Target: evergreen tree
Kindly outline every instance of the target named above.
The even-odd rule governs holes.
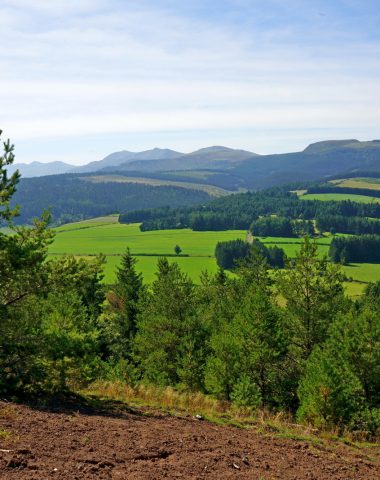
[[[133,341],[136,331],[136,326],[137,316],[140,310],[140,301],[144,294],[143,279],[141,273],[136,272],[136,261],[128,247],[121,259],[121,263],[116,272],[117,282],[112,290],[108,292],[103,314],[99,321],[102,332],[104,354],[106,357],[111,356],[114,363],[124,359],[131,360]]]
[[[316,345],[320,344],[326,339],[329,326],[333,321],[337,314],[345,308],[345,302],[342,282],[344,277],[340,272],[340,266],[329,263],[326,257],[318,258],[318,245],[306,237],[299,252],[294,259],[287,262],[287,269],[280,272],[277,277],[277,285],[280,293],[286,301],[286,309],[289,316],[289,326],[292,332],[293,343],[297,348],[301,358],[305,359],[309,356]]]
[[[358,312],[354,310],[348,314],[340,316],[331,328],[329,337],[324,345],[315,350],[307,362],[305,372],[299,387],[300,407],[298,414],[299,418],[318,424],[350,425],[353,429],[370,430],[374,433],[380,429],[380,418],[378,414],[380,410],[380,309],[370,304],[364,306],[362,310]]]
[[[80,368],[76,361],[84,358],[85,353],[96,355],[97,350],[96,343],[92,341],[96,336],[95,321],[102,298],[100,283],[101,277],[101,260],[91,264],[82,260],[78,261],[74,257],[51,261],[47,261],[48,247],[53,239],[53,234],[47,227],[50,218],[47,213],[34,221],[32,227],[15,227],[13,221],[19,210],[10,208],[10,201],[15,191],[19,177],[17,173],[8,178],[6,167],[13,162],[13,148],[8,141],[4,143],[4,155],[0,157],[0,222],[11,229],[11,235],[0,233],[0,392],[7,395],[34,392],[48,388],[60,389],[66,386],[68,359],[71,365],[76,364],[75,374],[78,379]],[[59,369],[58,381],[54,380]],[[57,368],[51,366],[56,363]]]
[[[241,300],[241,306],[238,312],[230,322],[224,324],[219,330],[214,332],[211,339],[212,355],[208,358],[206,370],[206,386],[209,391],[222,398],[229,399],[240,405],[245,405],[254,407],[261,403],[268,405],[281,404],[283,400],[283,395],[281,391],[284,376],[282,366],[287,354],[288,342],[281,313],[271,302],[267,293],[257,288],[251,288]]]
[[[180,269],[177,263],[170,264],[166,258],[159,258],[158,265],[157,279],[152,285],[151,291],[148,295],[143,310],[138,318],[138,332],[135,340],[136,360],[140,363],[145,380],[160,385],[175,385],[182,382],[191,389],[201,388],[204,357],[205,329],[196,313],[194,284]]]

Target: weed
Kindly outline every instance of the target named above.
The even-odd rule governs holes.
[[[1,428],[0,429],[0,439],[2,440],[6,440],[11,436],[11,432],[8,431],[8,430]]]

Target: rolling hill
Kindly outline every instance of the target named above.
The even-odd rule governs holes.
[[[40,162],[33,162],[29,164],[23,163],[14,164],[8,167],[9,174],[15,172],[13,171],[19,170],[23,178],[32,177],[37,177],[49,175],[63,174],[70,171],[75,167],[73,165],[58,161],[53,162],[44,163]]]
[[[90,162],[89,164],[72,169],[72,173],[82,173],[93,172],[108,168],[113,168],[136,162],[156,161],[182,157],[185,154],[168,149],[153,148],[155,149],[139,152],[121,151],[113,153],[98,161]]]

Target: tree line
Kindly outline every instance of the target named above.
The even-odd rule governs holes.
[[[330,258],[335,262],[347,263],[352,262],[380,263],[380,235],[362,235],[358,236],[336,237],[332,240],[329,251]]]
[[[316,218],[316,226],[320,232],[329,232],[333,234],[337,232],[342,233],[359,235],[362,234],[380,234],[380,221],[363,217],[346,217],[342,215],[325,215]]]
[[[144,209],[120,215],[119,219],[120,223],[141,222],[141,231],[165,229],[175,229],[190,228],[194,230],[204,230],[252,229],[255,235],[272,236],[287,236],[313,234],[313,226],[311,222],[317,218],[322,219],[326,217],[355,217],[380,219],[380,203],[359,203],[348,200],[344,201],[335,201],[301,200],[296,194],[289,191],[289,186],[282,186],[256,192],[249,192],[241,194],[235,194],[213,200],[208,203],[191,207]]]
[[[252,243],[249,243],[241,239],[222,242],[218,242],[215,249],[215,257],[218,266],[223,269],[232,270],[238,268],[252,256],[252,252],[256,252],[260,256],[264,258],[270,267],[277,268],[282,268],[285,266],[286,256],[284,250],[276,246],[268,247],[262,243],[257,239],[252,239]]]
[[[355,188],[335,186],[331,184],[327,183],[327,184],[312,186],[308,188],[308,193],[330,193],[349,194],[362,195],[366,196],[380,198],[380,191],[368,188]],[[377,175],[371,175],[375,177]]]

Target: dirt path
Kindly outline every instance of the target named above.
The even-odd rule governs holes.
[[[0,402],[0,480],[37,480],[54,479],[65,480],[100,479],[204,479],[300,480],[304,479],[349,480],[380,480],[380,465],[375,459],[380,452],[368,450],[364,452],[337,443],[326,446],[314,446],[305,442],[264,436],[249,430],[220,426],[192,418],[178,418],[156,413],[113,410],[104,411],[87,409],[34,409],[30,407]]]

